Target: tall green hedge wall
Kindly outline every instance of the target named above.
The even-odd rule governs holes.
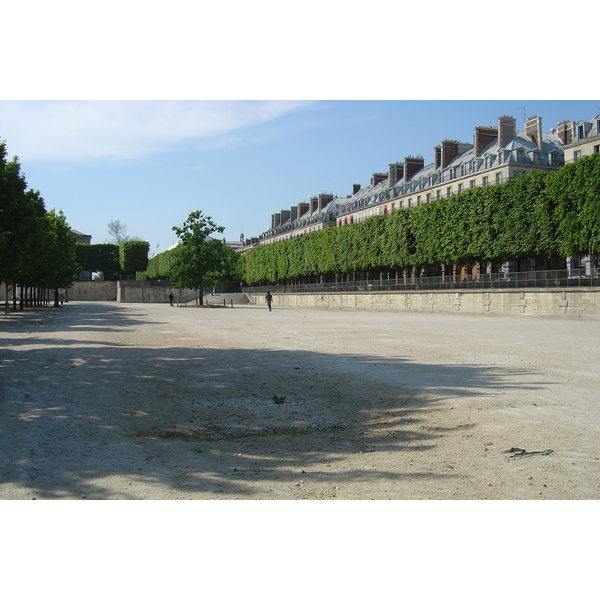
[[[158,254],[148,260],[146,271],[138,271],[136,275],[136,280],[144,280],[148,279],[161,280],[167,280],[169,277],[171,262],[173,255],[169,250]]]
[[[133,240],[129,240],[121,243],[119,247],[119,264],[122,272],[127,273],[134,273],[138,271],[143,271],[147,270],[148,260],[149,243],[145,241]]]

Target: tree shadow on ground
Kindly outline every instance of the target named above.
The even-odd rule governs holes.
[[[54,332],[58,334],[70,330],[108,332],[116,332],[140,324],[140,320],[132,317],[131,308],[117,303],[77,303],[58,307],[30,308],[13,312],[8,315],[0,315],[0,332],[7,333],[21,333],[25,327],[30,334],[43,331],[45,334]],[[23,340],[23,343],[32,343],[28,340]]]
[[[435,416],[445,398],[502,394],[514,388],[522,389],[526,370],[509,370],[470,365],[418,364],[402,358],[293,351],[169,347],[143,348],[96,342],[71,344],[64,339],[33,338],[29,349],[0,348],[0,450],[4,459],[0,471],[0,491],[17,487],[41,498],[108,498],[167,497],[158,490],[167,488],[174,499],[209,492],[218,497],[283,497],[272,490],[283,482],[304,491],[304,498],[333,498],[335,486],[349,480],[364,482],[365,488],[377,479],[397,480],[456,476],[452,473],[431,473],[420,469],[374,468],[369,458],[374,453],[384,453],[393,458],[417,451],[427,453],[440,437],[472,426],[462,421],[445,428],[435,428]],[[80,319],[69,326],[126,328],[135,321],[108,306],[106,312]],[[65,330],[59,314],[56,323],[47,323],[43,333]],[[351,453],[361,458],[360,467],[347,467],[346,459]],[[118,489],[107,479],[119,475]],[[35,347],[38,341],[52,348]]]

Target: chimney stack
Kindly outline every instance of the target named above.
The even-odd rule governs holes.
[[[361,189],[361,184],[355,183],[353,184],[353,188],[352,195],[353,195],[357,194]]]
[[[485,148],[491,143],[498,139],[498,127],[476,127],[474,130],[474,147],[476,156],[480,156]]]
[[[385,173],[374,173],[372,176],[371,181],[371,185],[374,186],[387,179],[389,174]]]
[[[444,170],[450,163],[459,153],[459,142],[456,140],[445,140],[442,142],[441,153],[441,166]]]
[[[512,117],[506,115],[498,118],[498,142],[500,148],[504,148],[508,143],[516,134],[516,120]]]
[[[310,198],[310,215],[311,215],[317,211],[318,211],[318,198],[319,197],[315,196]]]
[[[434,146],[434,169],[437,170],[441,167],[442,161],[441,159],[442,155],[441,148],[440,146],[436,146],[435,148]]]
[[[564,145],[568,145],[573,141],[574,135],[574,122],[566,120],[557,124],[557,129],[556,134]]]
[[[388,187],[392,187],[403,177],[404,169],[403,164],[399,163],[390,163],[388,169]]]
[[[410,156],[404,158],[404,178],[406,182],[415,175],[419,171],[424,167],[424,161],[423,157],[414,157]]]
[[[333,200],[333,194],[319,194],[318,197],[318,210],[320,211],[326,206]]]
[[[541,151],[543,143],[542,138],[542,121],[541,117],[535,116],[531,116],[525,123],[525,133],[536,145]]]
[[[309,203],[307,202],[300,202],[298,205],[298,218],[300,218],[304,216],[309,210]]]

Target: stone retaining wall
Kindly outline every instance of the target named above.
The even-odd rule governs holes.
[[[600,316],[600,288],[580,288],[567,290],[557,289],[497,290],[378,292],[334,293],[291,293],[274,295],[274,307],[280,306],[343,310],[411,311],[428,312],[459,312],[464,313],[546,315],[581,315]],[[77,281],[66,292],[61,290],[68,300],[111,301],[126,303],[168,303],[168,294],[173,291],[176,303],[188,303],[197,297],[197,291],[172,289],[169,284],[163,286],[151,285],[123,285],[119,282],[99,282]],[[264,294],[248,294],[254,304],[265,304]],[[0,289],[0,300],[4,301],[4,285]]]
[[[117,297],[117,281],[98,282],[92,281],[77,281],[66,290],[60,288],[59,293],[63,294],[67,300],[109,301],[116,301]],[[6,287],[3,283],[0,287],[0,301],[6,301]],[[13,295],[10,290],[8,296],[9,301],[12,301]],[[51,291],[51,300],[53,301],[53,295]],[[17,295],[21,291],[17,289]]]
[[[586,288],[574,290],[505,290],[441,291],[402,292],[326,293],[316,294],[298,293],[274,294],[274,309],[278,306],[343,310],[409,311],[428,312],[458,312],[462,313],[546,315],[581,315],[600,316],[600,288]],[[249,294],[254,304],[265,304],[264,295]]]
[[[180,290],[172,288],[170,284],[160,285],[150,285],[145,282],[130,282],[108,281],[101,282],[91,281],[76,281],[66,290],[60,288],[59,293],[63,294],[67,300],[80,301],[113,301],[127,303],[169,303],[168,294],[173,291],[175,298],[175,302],[184,303],[194,300],[198,296],[198,292],[193,290]],[[5,301],[5,287],[3,284],[0,288],[0,301]],[[12,292],[9,292],[9,301],[12,301]]]
[[[59,290],[64,296],[70,300],[105,301],[116,301],[117,297],[117,281],[76,281],[67,291]]]
[[[121,284],[120,281],[117,290],[117,302],[124,303],[169,303],[169,293],[173,291],[175,303],[186,303],[198,298],[198,292],[194,290],[182,289],[175,289],[170,284],[162,285],[144,285],[141,281],[139,285]]]

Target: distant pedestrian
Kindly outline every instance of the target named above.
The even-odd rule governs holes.
[[[269,311],[273,310],[272,309],[272,303],[273,297],[270,291],[268,291],[265,297],[266,301]]]
[[[174,304],[174,296],[173,292],[170,292],[169,297],[170,302],[170,306],[173,306]]]
[[[64,295],[62,294],[60,294],[60,303],[61,305],[64,304]]]

